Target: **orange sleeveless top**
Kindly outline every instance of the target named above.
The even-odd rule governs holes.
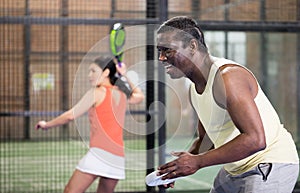
[[[99,148],[116,155],[125,157],[124,156],[123,130],[126,108],[126,96],[123,92],[118,90],[112,86],[104,86],[106,89],[106,95],[102,103],[90,109],[88,113],[89,117],[90,125],[90,147],[95,147]],[[113,89],[118,92],[120,92],[120,99],[117,103],[112,96],[112,91]]]

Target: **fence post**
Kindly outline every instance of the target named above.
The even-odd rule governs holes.
[[[162,123],[162,124],[158,131],[158,141],[159,149],[158,147],[159,153],[159,165],[164,164],[166,161],[165,157],[166,151],[166,144],[165,146],[166,140],[166,117],[165,113],[166,107],[166,99],[165,97],[166,93],[165,86],[166,82],[165,75],[165,71],[163,70],[158,70],[158,99],[163,106],[163,109],[159,109],[158,123]],[[160,10],[159,15],[159,19],[160,23],[162,23],[168,19],[168,0],[160,0],[159,3]],[[164,193],[167,191],[163,188],[159,188],[159,193]]]
[[[154,166],[155,158],[154,160],[155,135],[154,130],[155,132],[155,122],[156,114],[150,112],[155,112],[155,109],[150,109],[150,108],[154,102],[155,97],[154,72],[155,71],[154,64],[154,38],[154,31],[153,27],[147,25],[147,35],[146,40],[147,38],[146,44],[147,42],[146,49],[146,58],[147,64],[146,71],[147,81],[146,90],[147,88],[146,95],[146,106],[147,112],[146,116],[147,126],[147,132],[146,141],[147,161],[146,166],[147,174],[148,174],[154,171]],[[146,11],[147,18],[154,18],[156,17],[156,13],[155,0],[147,0],[147,13]],[[155,192],[155,188],[153,187],[146,186],[147,192]]]
[[[24,45],[23,58],[23,62],[24,72],[23,76],[24,84],[24,110],[25,112],[30,110],[30,61],[31,45],[30,47],[31,39],[31,24],[24,24],[24,36],[23,41]],[[30,116],[25,116],[24,119],[24,124],[23,129],[24,127],[24,133],[23,135],[26,140],[30,139]],[[25,3],[25,17],[29,17],[30,16],[30,12],[29,7],[30,0],[26,0]]]
[[[61,79],[60,92],[61,100],[60,107],[62,111],[66,111],[69,107],[69,93],[68,95],[69,87],[69,67],[68,60],[69,62],[68,51],[68,26],[66,25],[60,25],[60,34],[59,57],[60,69],[59,67],[60,73],[60,81]],[[61,3],[61,14],[60,12],[61,17],[68,17],[68,0],[62,0]],[[69,132],[68,125],[63,125],[59,133],[59,137],[63,139],[67,139],[69,135]]]
[[[297,37],[297,139],[298,137],[297,141],[299,141],[300,127],[300,35],[298,32]],[[299,23],[300,19],[300,0],[297,0],[297,20]]]

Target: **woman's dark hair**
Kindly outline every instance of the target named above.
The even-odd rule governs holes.
[[[186,47],[189,43],[191,39],[196,39],[199,45],[199,49],[203,51],[207,52],[207,47],[204,39],[204,35],[201,29],[195,20],[189,17],[185,16],[178,16],[170,19],[165,22],[161,25],[157,31],[157,34],[168,32],[176,31],[177,32],[174,38],[183,41],[184,45],[182,46]]]
[[[98,65],[104,72],[105,69],[109,69],[109,79],[111,84],[117,86],[118,86],[118,88],[126,94],[127,98],[129,98],[132,92],[126,84],[117,74],[116,64],[115,63],[111,57],[100,56],[94,60],[94,63]]]

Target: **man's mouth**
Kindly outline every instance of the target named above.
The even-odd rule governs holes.
[[[170,64],[167,64],[163,67],[165,67],[166,73],[170,73],[174,67],[174,66]]]
[[[166,64],[165,67],[167,69],[174,67],[170,64]]]

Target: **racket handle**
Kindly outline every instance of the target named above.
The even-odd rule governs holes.
[[[121,67],[122,67],[122,62],[118,60],[118,66]],[[118,73],[119,76],[122,76],[120,75],[122,74]]]
[[[119,68],[120,67],[122,66],[122,62],[121,59],[122,55],[118,55],[115,57],[117,60]]]

